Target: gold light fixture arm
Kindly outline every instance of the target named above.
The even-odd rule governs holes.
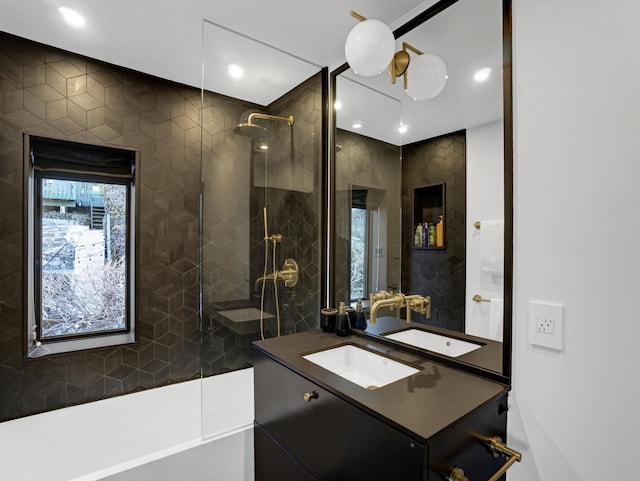
[[[353,17],[362,22],[367,20],[365,17],[354,11],[351,11],[350,14]]]
[[[408,86],[408,77],[407,72],[410,61],[410,56],[408,50],[418,55],[423,55],[423,52],[406,42],[403,42],[401,51],[396,52],[390,64],[389,69],[392,83],[395,84],[397,77],[403,76],[404,88],[406,90]]]
[[[421,51],[411,45],[406,42],[403,42],[403,50],[405,51],[410,50],[418,55],[423,55],[424,52]]]

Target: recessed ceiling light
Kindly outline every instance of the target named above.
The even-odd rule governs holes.
[[[337,111],[341,109],[342,107],[342,103],[339,99],[335,101],[334,106],[335,110]]]
[[[261,150],[268,150],[268,148],[269,148],[267,144],[261,144],[260,147]]]
[[[232,64],[228,65],[228,73],[230,77],[237,79],[242,78],[244,75],[244,69],[240,66],[236,64]]]
[[[352,128],[356,129],[360,129],[362,127],[362,123],[358,122],[356,122],[352,124]]]
[[[405,124],[401,124],[398,128],[398,132],[401,133],[406,133],[408,130],[408,126]]]
[[[474,75],[474,80],[477,82],[483,82],[488,80],[492,72],[491,68],[485,67],[487,68],[482,68],[476,71]]]
[[[64,6],[58,7],[58,12],[62,15],[63,19],[70,25],[74,27],[79,28],[85,26],[85,20],[83,16],[75,10]]]

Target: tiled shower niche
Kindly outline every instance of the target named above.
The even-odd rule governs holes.
[[[462,131],[409,145],[403,147],[402,180],[402,243],[402,286],[409,286],[408,291],[432,296],[431,318],[427,321],[424,315],[416,314],[413,320],[464,333],[466,265],[465,209],[466,205],[466,133]],[[444,205],[447,207],[444,213],[445,247],[434,250],[411,249],[416,221],[413,217],[414,209],[414,190],[429,186],[446,184]]]

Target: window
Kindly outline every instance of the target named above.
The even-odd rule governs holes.
[[[27,196],[26,223],[28,247],[26,259],[27,327],[27,354],[32,358],[47,354],[135,342],[134,248],[135,232],[135,169],[137,153],[131,150],[102,147],[25,135],[25,192]]]
[[[350,287],[350,300],[364,299],[368,297],[368,274],[369,244],[368,239],[369,235],[368,214],[366,204],[367,190],[353,190],[352,195],[351,220],[351,264]]]

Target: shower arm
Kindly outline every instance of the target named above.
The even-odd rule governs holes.
[[[249,115],[247,121],[248,124],[253,125],[253,119],[277,120],[281,120],[287,122],[290,127],[294,124],[294,118],[291,114],[289,117],[284,117],[254,112]]]

